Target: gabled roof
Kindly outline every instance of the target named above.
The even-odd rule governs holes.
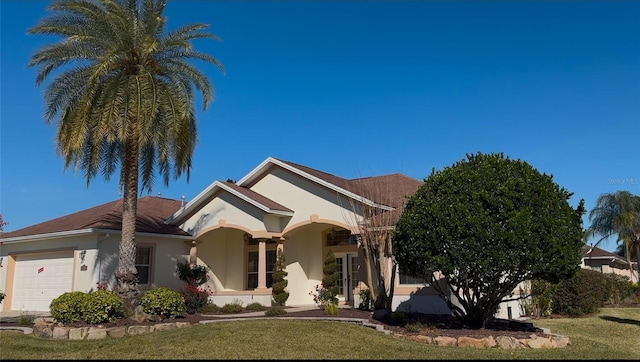
[[[606,259],[615,260],[622,263],[627,264],[627,261],[621,256],[596,247],[586,246],[581,246],[581,254],[584,259],[594,259],[599,260]]]
[[[90,232],[94,230],[107,230],[122,231],[122,217],[123,199],[113,201],[47,221],[10,232],[4,232],[1,236],[3,241],[21,237],[59,233],[68,233],[83,230]],[[164,234],[182,236],[189,236],[190,234],[176,226],[165,224],[165,220],[181,207],[182,201],[153,196],[146,196],[138,199],[137,210],[136,232],[143,233]]]
[[[217,180],[201,192],[183,208],[179,209],[166,220],[168,224],[176,225],[181,223],[195,213],[201,205],[210,201],[220,190],[224,190],[262,210],[267,213],[283,216],[293,216],[293,211],[286,207],[248,188],[240,186],[231,182],[224,182]]]
[[[263,162],[234,184],[229,182],[216,181],[191,200],[184,208],[176,212],[167,222],[173,224],[179,224],[194,214],[202,204],[210,201],[215,193],[222,188],[268,212],[283,215],[292,215],[293,211],[249,189],[253,185],[274,167],[280,167],[329,189],[333,190],[347,197],[388,212],[402,207],[406,196],[414,193],[422,183],[422,182],[398,173],[389,175],[361,178],[351,180],[340,177],[302,165],[268,156]],[[396,219],[400,212],[395,210]]]

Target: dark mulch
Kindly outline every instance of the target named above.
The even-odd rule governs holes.
[[[465,328],[451,316],[416,313],[405,313],[403,319],[399,321],[389,317],[382,320],[373,319],[373,313],[355,308],[339,308],[337,315],[331,316],[325,313],[323,309],[320,308],[301,312],[290,312],[275,317],[314,317],[318,318],[331,317],[364,319],[376,324],[383,324],[384,328],[396,334],[407,335],[448,336],[453,337],[466,336],[476,338],[481,338],[491,336],[509,336],[517,338],[527,338],[532,334],[543,335],[542,331],[536,328],[532,328],[531,324],[517,321],[497,320],[491,325],[484,329],[475,329]],[[195,325],[204,320],[220,319],[220,317],[208,316],[200,314],[186,314],[173,319],[166,319],[155,322],[151,321],[137,322],[131,319],[119,319],[113,322],[100,324],[106,327],[141,325],[151,325],[168,322],[188,322]],[[0,320],[0,325],[19,325],[19,318]],[[74,327],[89,326],[83,322],[68,323],[67,326]],[[246,310],[242,313],[234,317],[246,318],[254,318],[249,316],[245,317],[241,315],[252,311]],[[212,315],[226,316],[219,312]]]

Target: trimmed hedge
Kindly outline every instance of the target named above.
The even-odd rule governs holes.
[[[55,320],[61,323],[66,323],[75,322],[83,320],[82,309],[82,305],[87,298],[88,294],[80,291],[75,291],[73,292],[66,292],[51,301],[49,308],[50,314]]]
[[[580,269],[572,278],[566,279],[559,282],[557,289],[553,298],[553,312],[573,317],[577,317],[592,314],[598,311],[609,297],[609,279],[604,274],[597,271],[586,269]]]
[[[145,313],[159,315],[173,319],[181,313],[186,311],[186,308],[184,298],[177,292],[171,289],[164,287],[160,287],[148,291],[143,294],[141,298],[141,304]]]

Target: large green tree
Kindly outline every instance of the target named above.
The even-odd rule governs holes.
[[[424,278],[432,285],[457,318],[471,328],[484,328],[497,312],[500,302],[522,298],[511,295],[521,282],[536,279],[555,281],[572,276],[579,268],[581,258],[583,199],[575,209],[567,203],[572,194],[555,183],[550,175],[542,174],[524,161],[511,159],[501,154],[487,154],[477,153],[439,171],[434,170],[415,194],[410,197],[393,234],[394,252],[402,273]]]
[[[600,237],[593,246],[598,246],[602,241],[610,237],[615,236],[619,245],[624,248],[624,252],[632,274],[632,281],[638,281],[638,271],[633,278],[633,272],[632,255],[635,255],[637,261],[640,254],[640,196],[632,194],[628,191],[617,191],[613,193],[605,193],[600,195],[596,201],[596,205],[589,213],[589,217],[590,225],[585,234],[585,238]]]
[[[208,25],[199,23],[182,26],[170,32],[166,29],[165,0],[53,0],[48,7],[50,14],[29,30],[27,34],[60,36],[60,40],[44,47],[33,54],[28,65],[37,68],[36,83],[39,87],[47,78],[52,77],[44,92],[46,124],[57,122],[57,151],[64,159],[64,169],[83,170],[88,184],[99,173],[107,180],[120,167],[119,182],[123,192],[122,231],[115,288],[122,296],[131,300],[138,295],[135,261],[136,246],[135,235],[138,191],[152,191],[154,176],[159,175],[167,186],[172,173],[177,180],[185,172],[188,182],[194,148],[197,142],[196,121],[194,109],[194,89],[202,94],[203,110],[213,101],[213,88],[206,76],[189,62],[195,60],[211,64],[225,72],[222,66],[214,57],[195,50],[191,42],[196,39],[219,39],[206,31]]]

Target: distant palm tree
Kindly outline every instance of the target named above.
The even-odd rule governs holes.
[[[586,230],[585,237],[601,236],[594,246],[596,246],[603,240],[615,235],[620,247],[624,247],[627,260],[629,264],[633,279],[632,250],[635,250],[636,260],[638,255],[640,255],[640,196],[634,195],[627,191],[617,191],[614,193],[608,193],[600,195],[596,202],[596,206],[589,212],[590,227]],[[636,274],[636,281],[638,281],[638,274]]]
[[[191,41],[199,38],[220,39],[206,32],[207,24],[189,24],[167,34],[165,27],[167,18],[163,16],[166,0],[53,0],[49,7],[50,15],[28,30],[28,34],[55,35],[63,37],[60,41],[35,52],[28,65],[38,67],[36,83],[39,87],[54,70],[59,71],[45,89],[44,98],[46,106],[44,117],[47,124],[57,121],[57,151],[65,160],[64,169],[84,170],[87,184],[100,172],[107,181],[120,165],[119,185],[123,192],[122,235],[119,250],[120,254],[114,289],[122,296],[131,300],[138,294],[135,260],[136,247],[135,234],[138,190],[151,192],[156,170],[167,186],[171,173],[177,179],[185,172],[188,182],[197,135],[194,108],[194,87],[202,93],[204,110],[213,99],[213,91],[209,80],[188,61],[195,59],[213,64],[224,73],[223,67],[214,57],[194,50]]]

